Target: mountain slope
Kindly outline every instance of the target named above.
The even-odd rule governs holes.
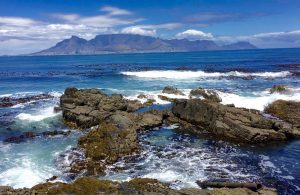
[[[202,40],[192,41],[185,39],[179,39],[166,40],[149,36],[136,35],[128,34],[108,34],[106,35],[99,35],[92,39],[88,41],[79,37],[73,36],[69,39],[66,39],[58,43],[54,46],[48,49],[32,54],[33,55],[63,55],[86,54],[92,54],[115,53],[125,53],[148,52],[165,52],[188,51],[198,51],[232,49],[252,49],[257,48],[251,44],[247,42],[240,42],[233,44],[222,46],[217,45],[215,42],[208,40]]]

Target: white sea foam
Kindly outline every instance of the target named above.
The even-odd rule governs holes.
[[[300,94],[299,92],[288,94],[277,94],[279,93],[270,94],[263,91],[257,96],[246,96],[229,93],[218,92],[219,95],[222,99],[222,104],[233,104],[237,107],[240,107],[252,109],[256,109],[262,111],[264,110],[265,106],[279,99],[286,100],[300,101]]]
[[[58,98],[59,97],[63,94],[62,92],[54,91],[53,91],[49,93],[51,95]]]
[[[236,71],[224,72],[216,72],[194,71],[185,71],[167,70],[163,70],[159,71],[155,70],[156,71],[148,71],[126,72],[121,72],[121,74],[129,76],[133,76],[141,78],[163,79],[190,79],[197,78],[218,77],[226,77],[231,76],[242,77],[246,77],[250,76],[259,77],[273,78],[278,77],[285,77],[290,75],[292,74],[288,71],[274,72],[264,72],[248,73]]]
[[[215,90],[222,99],[222,104],[233,104],[237,107],[253,109],[263,111],[266,106],[274,101],[281,99],[284,100],[296,101],[300,101],[300,88],[289,88],[289,93],[285,94],[273,93],[275,94],[270,94],[268,89],[261,91],[254,92],[246,95],[242,94],[231,93],[227,93]],[[165,96],[171,99],[188,99],[191,89],[180,89],[185,95],[178,95],[162,93],[162,91],[145,91],[141,92],[148,98],[139,98],[137,97],[140,93],[128,96],[124,97],[131,100],[138,100],[144,104],[148,99],[154,99],[156,104],[168,104],[171,102],[160,99],[159,94]]]
[[[159,95],[162,95],[171,99],[187,99],[190,89],[184,89],[186,90],[182,90],[184,94],[185,95],[181,95],[169,94],[163,93],[160,91],[145,91],[141,93],[145,95],[146,95],[147,98],[140,98],[136,97],[140,94],[131,95],[129,96],[125,96],[126,99],[133,100],[138,100],[142,103],[145,103],[148,99],[152,99],[156,101],[154,102],[157,104],[168,104],[171,102],[163,100],[160,97],[159,99]]]
[[[51,174],[47,173],[37,169],[33,163],[27,158],[22,158],[20,162],[17,166],[10,168],[0,173],[0,181],[1,185],[5,185],[12,186],[16,188],[31,187],[39,183],[44,181],[48,178],[51,177]]]
[[[2,94],[1,93],[0,98],[5,97],[9,97],[13,95],[14,94]]]
[[[59,115],[59,113],[55,113],[53,107],[54,106],[51,106],[46,108],[42,110],[41,110],[36,113],[28,114],[30,113],[21,113],[16,116],[16,118],[20,120],[35,121],[41,121],[47,118],[54,117],[58,115]]]
[[[240,165],[236,163],[234,159],[237,157],[244,157],[248,155],[240,152],[237,148],[233,148],[229,146],[230,150],[229,151],[225,143],[217,152],[212,148],[201,144],[203,144],[201,140],[193,140],[196,142],[192,142],[188,137],[185,138],[180,136],[175,139],[172,138],[173,134],[168,134],[165,129],[159,131],[163,132],[159,137],[156,136],[143,138],[142,139],[146,140],[142,153],[138,155],[137,160],[132,161],[124,159],[111,166],[113,171],[107,170],[107,174],[103,179],[111,179],[120,181],[124,181],[125,179],[137,177],[153,178],[170,183],[172,188],[197,187],[196,180],[207,180],[211,178],[226,178],[235,181],[249,181],[249,179],[256,179],[258,178],[252,170],[245,171],[245,169],[237,169]],[[114,168],[121,168],[124,172],[113,172]],[[171,126],[166,129],[172,128]]]

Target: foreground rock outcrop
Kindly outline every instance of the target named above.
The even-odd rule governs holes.
[[[191,130],[196,133],[200,133],[207,132],[215,135],[215,136],[234,141],[250,143],[262,143],[268,141],[283,141],[300,135],[298,130],[296,129],[289,123],[268,119],[261,115],[259,111],[239,108],[237,108],[220,104],[213,101],[196,99],[192,99],[188,100],[178,100],[174,102],[172,109],[173,114],[180,119],[179,122],[183,121],[188,130]],[[191,124],[188,127],[186,123]]]
[[[215,195],[219,194],[228,195],[275,195],[278,193],[273,189],[263,188],[254,191],[246,188],[236,188],[232,189],[226,188],[222,188],[210,190],[204,189],[190,188],[178,190],[171,189],[167,184],[160,182],[156,179],[142,178],[138,178],[125,182],[120,183],[107,180],[99,180],[94,178],[88,177],[81,177],[72,183],[68,184],[59,182],[52,183],[48,183],[40,184],[35,186],[30,189],[25,188],[23,189],[14,189],[10,187],[0,186],[0,194],[4,194],[33,195],[42,195],[46,194],[51,195],[90,195],[94,194],[117,195]]]
[[[293,124],[295,127],[300,128],[300,102],[292,101],[281,100],[277,100],[270,104],[265,108],[265,112],[273,115],[281,119],[289,122]]]
[[[259,111],[240,108],[236,108],[231,105],[224,105],[220,104],[221,99],[215,91],[200,89],[192,90],[190,95],[191,99],[186,100],[172,99],[173,103],[172,110],[152,110],[141,113],[135,111],[142,107],[147,106],[137,101],[132,101],[124,99],[122,95],[114,94],[110,96],[97,89],[89,89],[79,90],[75,88],[68,88],[61,98],[60,107],[63,113],[63,119],[68,126],[79,129],[91,129],[77,141],[79,149],[84,151],[84,158],[76,159],[71,165],[70,171],[75,177],[82,174],[92,176],[102,175],[105,174],[106,166],[115,162],[124,156],[133,154],[139,151],[138,133],[152,128],[161,126],[164,122],[175,123],[179,123],[185,132],[201,133],[206,132],[219,138],[248,143],[261,143],[273,141],[283,141],[300,135],[299,130],[289,123],[264,117]],[[137,179],[119,184],[111,181],[89,180],[92,178],[77,179],[73,184],[52,183],[48,183],[32,188],[37,191],[44,190],[51,190],[46,193],[79,194],[90,193],[97,194],[101,193],[108,194],[265,194],[265,192],[254,191],[246,188],[238,188],[232,189],[222,188],[214,190],[185,189],[178,191],[170,189],[169,187],[155,180]],[[168,89],[170,93],[177,93],[176,90]],[[142,190],[136,188],[133,184],[142,187]],[[88,186],[93,185],[86,189],[80,185]],[[93,190],[91,191],[81,191],[83,190]],[[157,186],[166,186],[161,188]],[[198,96],[202,97],[200,100]]]
[[[116,94],[109,96],[105,94],[100,90],[96,89],[89,89],[79,90],[75,88],[67,88],[63,96],[61,97],[60,106],[63,112],[63,119],[68,126],[81,129],[93,127],[88,133],[80,138],[78,142],[79,148],[84,150],[86,159],[78,160],[72,163],[70,172],[75,174],[83,173],[89,175],[103,175],[107,164],[111,164],[115,162],[120,158],[127,155],[132,154],[137,151],[139,147],[137,139],[137,132],[162,125],[166,113],[163,111],[156,111],[154,110],[142,113],[132,112],[143,106],[140,102],[127,100],[122,97],[122,95]]]

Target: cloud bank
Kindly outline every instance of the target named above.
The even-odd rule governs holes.
[[[132,11],[111,6],[104,6],[99,9],[97,14],[93,15],[82,15],[75,13],[51,13],[47,15],[51,18],[50,22],[41,21],[30,18],[20,17],[0,16],[0,55],[12,55],[32,53],[53,46],[58,42],[74,35],[87,39],[91,39],[100,34],[122,33],[131,34],[136,34],[149,36],[162,37],[170,39],[175,38],[179,39],[200,40],[213,40],[220,44],[230,43],[240,41],[248,41],[260,48],[289,47],[300,47],[300,30],[289,31],[285,32],[269,32],[244,36],[217,36],[209,32],[202,30],[210,24],[219,22],[232,21],[249,17],[256,17],[262,14],[257,13],[245,15],[230,13],[215,13],[211,12],[192,14],[185,17],[177,22],[170,22],[158,24],[149,24],[147,20],[138,16]]]

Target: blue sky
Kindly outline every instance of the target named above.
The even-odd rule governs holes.
[[[144,0],[112,0],[108,1],[103,0],[0,0],[0,54],[18,54],[34,52],[52,46],[59,41],[74,35],[87,39],[92,39],[96,34],[124,33],[141,34],[169,39],[176,38],[186,38],[191,40],[202,39],[213,40],[220,44],[241,41],[248,41],[261,48],[286,47],[300,47],[300,0],[160,0],[156,1]]]

